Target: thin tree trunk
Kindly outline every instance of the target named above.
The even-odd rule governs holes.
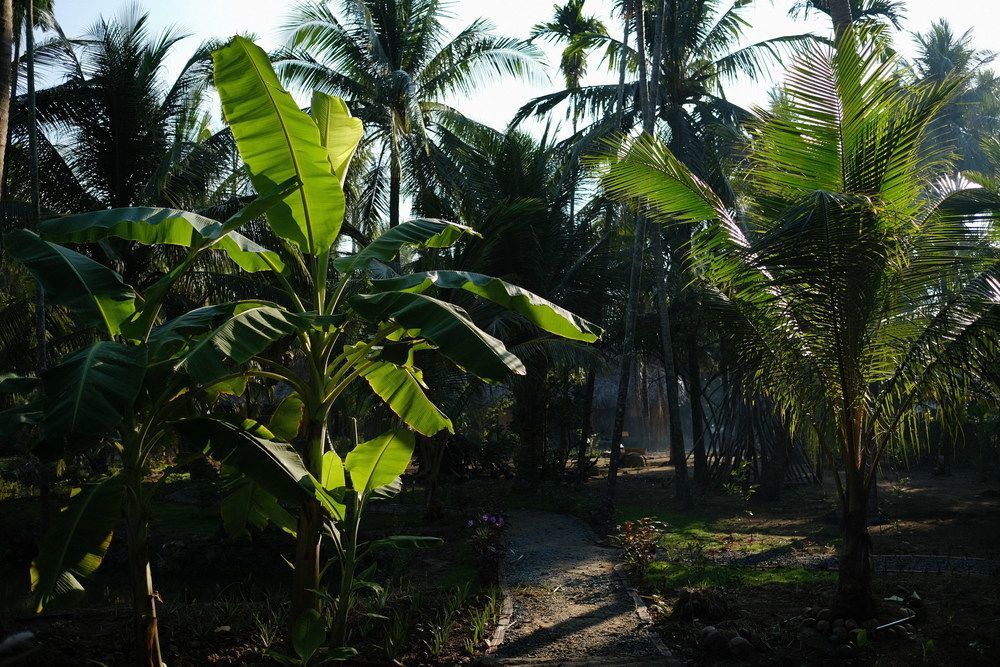
[[[9,125],[11,94],[11,83],[16,62],[12,62],[14,46],[13,0],[0,0],[0,198],[6,196],[2,178],[9,135]]]
[[[635,357],[635,332],[637,320],[639,292],[643,253],[646,237],[646,221],[644,215],[638,214],[636,220],[631,257],[622,349],[616,407],[611,437],[606,497],[605,518],[609,524],[614,524],[614,507],[619,458],[632,368]],[[634,17],[636,25],[637,49],[639,56],[639,81],[640,95],[644,100],[648,93],[647,88],[643,8],[639,2]],[[624,104],[623,84],[620,88],[619,100]],[[627,47],[628,29],[628,19],[626,18],[625,40]],[[621,71],[624,72],[624,60]],[[624,118],[623,105],[621,109]]]
[[[665,293],[664,257],[659,228],[652,228],[651,233],[651,241],[654,266],[654,277],[661,348],[665,377],[665,387],[669,416],[669,445],[671,462],[675,470],[675,500],[681,508],[688,508],[691,504],[691,493],[689,484],[677,382],[678,377],[673,356],[672,325]]]
[[[162,657],[158,633],[158,625],[156,604],[158,596],[153,587],[148,551],[149,527],[149,517],[143,498],[142,480],[140,472],[132,472],[126,502],[128,541],[128,559],[132,597],[132,605],[134,641],[136,664],[146,667],[161,667]]]
[[[13,104],[17,97],[20,71],[19,66],[21,46],[20,32],[18,31],[14,41],[14,45],[11,80],[10,85],[10,103]],[[5,196],[9,188],[10,178],[9,172],[6,168],[7,163],[4,159],[4,169],[0,176],[0,197]],[[6,141],[9,147],[12,135],[12,128],[8,122]]]
[[[705,424],[702,401],[699,349],[697,338],[692,330],[687,336],[688,374],[691,406],[692,440],[694,463],[694,478],[697,483],[702,484],[706,483],[708,475],[707,457],[705,449]]]
[[[587,462],[588,441],[591,429],[593,403],[596,383],[596,370],[592,367],[588,369],[584,393],[584,400],[577,456],[577,480],[579,484],[585,481]]]
[[[390,215],[389,223],[390,228],[395,227],[400,223],[401,176],[401,171],[398,141],[394,127],[391,131],[390,142]]]
[[[850,4],[850,0],[830,0],[830,13],[834,28],[835,35],[838,40],[843,34],[845,30],[849,27],[853,20],[852,12]]]

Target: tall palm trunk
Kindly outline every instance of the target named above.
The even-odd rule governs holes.
[[[0,199],[6,194],[3,184],[4,163],[8,141],[8,137],[11,95],[11,83],[16,62],[12,62],[14,46],[13,0],[0,0]]]
[[[390,211],[389,222],[390,228],[396,227],[400,222],[401,177],[401,170],[399,148],[397,134],[394,126],[390,131]]]
[[[665,386],[669,415],[669,439],[670,459],[675,471],[675,500],[679,506],[686,509],[691,506],[691,495],[686,462],[686,455],[679,402],[676,365],[673,354],[672,324],[666,297],[664,261],[660,228],[654,227],[651,231],[651,249],[654,263],[655,296],[658,316],[659,332],[665,379]]]
[[[664,269],[665,256],[662,246],[660,228],[654,228],[651,233],[651,249],[654,266],[653,278],[655,286],[654,293],[658,318],[661,352],[663,357],[669,424],[669,444],[671,461],[675,469],[675,499],[681,507],[690,507],[691,500],[677,384],[677,375],[674,357],[672,324],[666,297],[666,277]],[[666,11],[666,0],[660,0],[654,24],[656,30],[652,60],[649,68],[651,77],[643,109],[644,123],[644,132],[652,136],[655,132],[656,119],[659,102],[659,92]]]
[[[850,0],[830,0],[830,13],[832,20],[836,37],[839,38],[850,25],[853,20],[852,12],[850,4]]]
[[[630,263],[629,283],[623,334],[615,415],[612,430],[606,498],[605,520],[614,525],[614,504],[619,458],[619,451],[622,441],[631,372],[635,359],[635,332],[637,320],[640,280],[642,269],[642,261],[646,238],[646,218],[640,214],[636,216],[636,221]],[[643,8],[640,1],[635,8],[634,20],[636,24],[637,50],[639,57],[640,92],[646,95],[646,68]],[[620,114],[624,117],[624,79],[625,57],[623,52],[621,83],[619,89]],[[629,32],[627,15],[623,46],[627,47]]]
[[[708,480],[708,466],[705,445],[705,425],[701,389],[701,375],[698,340],[694,330],[687,332],[688,377],[691,406],[692,436],[692,446],[694,461],[694,478],[696,483],[703,484]],[[696,301],[691,304],[693,308],[699,308]]]

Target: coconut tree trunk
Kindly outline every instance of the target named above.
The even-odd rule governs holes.
[[[686,454],[681,419],[675,362],[673,355],[672,324],[666,297],[665,286],[664,256],[662,246],[660,228],[652,228],[651,233],[651,241],[654,270],[655,294],[657,305],[659,331],[665,378],[665,387],[669,416],[669,440],[670,458],[675,470],[675,500],[680,507],[685,509],[691,507],[691,495],[686,460]]]
[[[323,516],[321,506],[317,500],[310,499],[302,505],[298,519],[296,537],[296,543],[291,600],[290,628],[294,628],[295,623],[301,615],[311,609],[319,610],[319,598],[316,592],[320,586],[320,547]],[[309,435],[307,460],[311,472],[319,478],[322,467],[322,459],[325,448],[327,426],[324,418],[322,421],[310,421],[308,428]]]
[[[611,436],[606,496],[605,518],[612,526],[614,522],[614,504],[619,458],[619,451],[622,441],[631,372],[635,359],[635,335],[643,254],[646,238],[646,219],[640,213],[636,219],[630,263],[629,281],[623,334],[616,407]],[[643,8],[641,3],[637,3],[634,19],[636,24],[637,48],[639,59],[640,94],[644,97],[648,95],[647,88]],[[624,119],[624,74],[622,74],[619,92],[620,111]],[[625,46],[629,35],[628,19],[626,15]],[[623,53],[622,73],[625,66]]]
[[[17,64],[12,62],[14,46],[13,0],[0,0],[0,199],[6,195],[3,185],[4,164],[9,134],[9,120],[13,72]]]
[[[392,128],[390,132],[390,215],[389,223],[390,228],[396,227],[400,222],[401,177],[401,170],[398,140],[395,128]]]
[[[688,375],[691,406],[692,442],[694,465],[694,480],[701,485],[707,482],[708,472],[707,457],[705,447],[705,422],[702,402],[700,361],[698,341],[692,330],[687,336]],[[697,308],[696,302],[693,307]]]
[[[853,20],[852,12],[850,4],[850,0],[830,0],[830,13],[834,28],[836,38],[839,39],[850,25]]]
[[[157,607],[158,594],[153,587],[149,557],[149,514],[143,494],[141,473],[133,471],[130,476],[126,502],[127,535],[128,539],[128,563],[132,596],[133,636],[136,664],[145,667],[159,667],[163,664],[158,632]]]
[[[580,434],[577,453],[577,480],[579,484],[585,481],[587,462],[588,441],[591,428],[593,404],[596,382],[596,371],[592,366],[587,373],[584,392]]]
[[[666,297],[666,276],[664,268],[665,258],[663,251],[660,228],[654,227],[650,234],[652,250],[654,293],[658,318],[660,342],[664,368],[668,414],[671,460],[675,469],[675,499],[681,507],[689,507],[691,503],[677,382],[677,375],[674,357],[672,324]],[[645,133],[654,136],[659,99],[659,90],[665,22],[665,0],[660,0],[654,23],[656,31],[652,61],[650,65],[650,82],[643,112]]]
[[[868,491],[860,471],[848,469],[845,481],[846,507],[842,517],[843,543],[841,551],[836,605],[839,611],[857,618],[866,618],[872,610],[872,586],[874,566],[872,542],[868,527]]]

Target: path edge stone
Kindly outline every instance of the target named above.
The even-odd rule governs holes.
[[[648,606],[632,585],[625,572],[625,563],[619,563],[613,567],[613,575],[618,579],[630,596],[635,606],[635,611],[640,621],[646,625],[646,631],[650,636],[651,641],[661,655],[666,658],[676,658],[657,632]]]
[[[484,654],[489,655],[494,653],[504,641],[506,632],[510,626],[513,616],[513,599],[507,583],[506,574],[506,566],[510,553],[508,548],[504,548],[504,554],[498,565],[498,587],[502,600],[501,612],[495,629]]]

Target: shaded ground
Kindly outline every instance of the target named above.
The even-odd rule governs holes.
[[[996,484],[980,481],[974,472],[958,470],[951,475],[936,476],[928,469],[915,468],[880,481],[879,506],[886,522],[871,529],[880,566],[876,574],[876,593],[882,604],[879,621],[897,620],[901,605],[885,598],[909,600],[915,592],[923,602],[910,635],[882,638],[863,649],[842,653],[844,642],[831,642],[828,635],[802,634],[802,620],[833,599],[837,574],[826,566],[835,560],[840,541],[836,495],[833,484],[787,488],[780,500],[772,503],[756,497],[747,505],[740,499],[720,493],[697,494],[693,511],[677,512],[672,499],[672,470],[662,457],[652,456],[652,467],[622,471],[618,489],[617,522],[653,516],[671,527],[659,543],[658,557],[638,586],[654,610],[658,630],[673,654],[694,664],[757,664],[1000,665],[1000,639],[995,630],[1000,620],[1000,582],[995,566],[1000,554],[1000,497]],[[592,479],[581,489],[569,484],[544,483],[529,493],[506,484],[480,481],[451,487],[449,504],[460,505],[473,499],[500,507],[522,507],[567,512],[595,523],[601,521],[603,479]],[[708,624],[751,640],[753,651],[742,660],[701,646],[701,629]],[[711,592],[723,607],[714,614],[687,614],[678,609],[684,588]]]
[[[579,520],[571,516],[537,511],[524,510],[511,513],[509,535],[510,555],[507,567],[507,582],[514,596],[514,621],[496,655],[499,659],[512,658],[543,660],[578,660],[597,657],[626,659],[635,662],[662,658],[653,643],[649,628],[641,624],[633,602],[621,580],[612,573],[619,551],[597,545],[593,532]]]

